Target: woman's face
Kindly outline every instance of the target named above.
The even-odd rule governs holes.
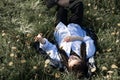
[[[71,55],[68,60],[68,65],[69,67],[73,67],[74,65],[79,64],[81,60],[78,56],[72,55]]]

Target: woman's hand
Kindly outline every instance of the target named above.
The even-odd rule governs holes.
[[[34,37],[34,40],[35,42],[40,41],[43,39],[42,34],[43,33],[39,33],[38,35]]]
[[[42,33],[39,33],[38,35],[34,37],[34,41],[37,42],[37,41],[43,44],[45,43],[45,41],[43,37],[42,38]]]
[[[72,41],[72,36],[68,36],[64,38],[65,43],[66,42],[68,42]]]

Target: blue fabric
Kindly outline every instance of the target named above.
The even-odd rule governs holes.
[[[61,22],[56,26],[54,33],[54,36],[57,42],[59,48],[62,48],[66,53],[69,58],[70,54],[70,51],[73,50],[77,55],[81,56],[80,49],[81,49],[80,44],[81,46],[82,41],[77,41],[67,42],[63,41],[65,37],[70,36],[80,36],[84,38],[82,39],[86,41],[84,41],[86,44],[86,52],[87,58],[92,57],[95,53],[95,47],[94,42],[90,37],[86,35],[86,33],[79,25],[72,23],[71,23],[66,26]],[[45,51],[46,51],[47,54],[51,54],[49,56],[53,59],[60,60],[58,50],[56,46],[57,45],[55,45],[51,43],[46,39],[45,38],[46,42],[45,44],[40,44],[40,48],[41,48]]]

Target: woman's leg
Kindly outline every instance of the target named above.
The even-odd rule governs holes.
[[[83,16],[83,9],[84,11],[83,7],[83,3],[81,2],[79,2],[77,3],[70,8],[72,15],[69,19],[69,23],[75,23],[81,25],[82,24]],[[71,2],[71,4],[72,4],[72,3]]]
[[[66,9],[63,7],[59,7],[57,12],[56,19],[56,24],[58,24],[60,22],[65,23],[63,24],[67,25],[67,13],[68,13],[67,9]]]

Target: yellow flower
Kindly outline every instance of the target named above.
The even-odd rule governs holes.
[[[12,43],[10,42],[12,41],[8,41],[8,44]]]
[[[109,71],[106,73],[112,74],[113,72],[114,71]]]
[[[112,63],[111,68],[116,69],[119,67],[114,64],[113,65]]]
[[[120,23],[116,24],[120,27]]]
[[[21,63],[25,63],[27,61],[23,59],[22,61],[21,59]]]
[[[112,32],[111,35],[116,35],[116,33],[114,32]]]
[[[34,68],[36,71],[37,67],[38,66],[33,66],[33,70]]]
[[[13,64],[12,60],[11,62],[8,63],[9,66],[12,66]]]
[[[16,38],[20,38],[20,35],[17,35]]]
[[[89,6],[91,6],[90,2],[88,5]]]
[[[96,11],[97,7],[97,6],[95,6],[94,8]]]
[[[111,79],[111,75],[106,75],[106,79],[109,80]]]
[[[25,36],[30,37],[31,37],[31,34],[29,33]]]
[[[50,61],[48,58],[45,62],[44,68],[45,66],[45,68],[49,66],[47,65],[51,62]]]
[[[17,42],[21,41],[19,40],[21,39],[17,39]]]
[[[60,77],[60,73],[55,73],[55,78],[59,78]]]
[[[14,46],[10,48],[13,50],[15,50],[18,49]]]
[[[90,11],[86,11],[87,15],[89,12]]]
[[[40,18],[42,14],[39,14],[39,16]]]
[[[102,69],[103,71],[108,70],[107,67],[103,66]]]
[[[119,43],[119,40],[116,40],[116,43]]]
[[[108,51],[106,52],[111,52],[113,50],[110,48],[106,50]]]
[[[2,36],[5,36],[6,34],[7,33],[2,33]]]
[[[11,52],[10,57],[14,57],[14,54],[12,53]]]
[[[120,32],[118,31],[117,30],[116,35],[119,35]]]

